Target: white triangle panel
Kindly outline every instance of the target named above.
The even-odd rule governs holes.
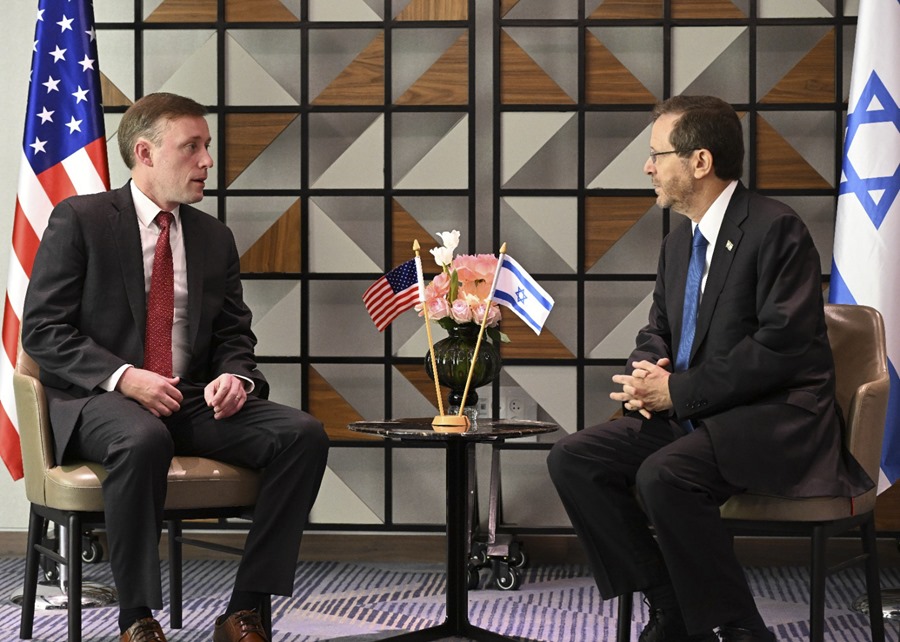
[[[382,188],[384,183],[384,116],[380,115],[373,122],[313,184],[312,188],[338,189],[345,188]]]
[[[296,106],[297,102],[234,38],[229,35],[225,44],[228,80],[226,84],[226,103],[231,104],[249,104],[273,106]],[[214,98],[209,104],[216,103]]]
[[[309,251],[310,271],[315,272],[378,272],[382,270],[314,201],[309,200]]]
[[[202,104],[215,104],[217,100],[217,84],[214,79],[217,78],[217,46],[215,34],[213,32],[203,44],[182,61],[174,73],[157,88],[148,87],[148,91],[163,91],[188,96]],[[198,77],[204,79],[204,82],[197,82]]]
[[[677,61],[672,70],[672,94],[676,95],[681,93],[735,41],[747,28],[743,26],[734,27],[680,27],[672,30],[672,60]]]
[[[510,197],[504,199],[519,215],[566,263],[572,270],[576,270],[578,249],[577,218],[577,199],[573,197]]]
[[[649,177],[644,174],[643,168],[648,158],[650,147],[650,131],[652,125],[648,124],[646,128],[610,163],[587,186],[592,189],[601,188],[648,189],[652,187]]]
[[[375,12],[362,0],[309,0],[309,21],[376,21],[381,20],[380,16]]]
[[[319,494],[310,512],[309,521],[315,523],[346,523],[369,524],[380,524],[384,521],[364,503],[359,496],[330,468],[326,468]]]
[[[450,130],[395,186],[400,189],[466,189],[468,185],[468,117],[464,116]]]
[[[589,358],[606,359],[625,359],[632,353],[635,343],[635,337],[639,329],[646,325],[649,317],[649,312],[652,305],[652,291],[611,331],[604,338],[589,354]]]
[[[820,0],[760,0],[759,9],[759,17],[764,19],[785,18],[828,18],[832,15],[823,5]]]
[[[512,379],[550,415],[555,422],[565,429],[572,430],[577,426],[577,405],[576,401],[577,375],[575,368],[560,366],[535,367],[527,366],[508,366],[503,369]]]
[[[574,112],[508,112],[503,114],[502,127],[502,145],[501,154],[502,182],[506,182],[511,178],[574,116]]]

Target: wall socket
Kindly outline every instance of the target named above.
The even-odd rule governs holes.
[[[496,419],[508,419],[537,420],[537,403],[518,386],[500,386],[499,415]],[[493,400],[492,396],[493,390],[490,386],[478,390],[479,399],[477,403],[478,417],[484,417],[493,418]]]

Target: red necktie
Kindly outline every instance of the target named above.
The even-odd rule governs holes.
[[[170,240],[170,227],[175,217],[169,212],[161,211],[155,219],[160,231],[155,250],[147,308],[144,362],[144,368],[167,377],[172,377],[172,329],[174,314],[174,276],[173,261]]]

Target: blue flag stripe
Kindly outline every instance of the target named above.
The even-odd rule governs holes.
[[[539,332],[542,328],[540,324],[535,321],[522,306],[520,306],[516,300],[506,292],[497,291],[494,298],[507,302],[518,314],[535,332]]]
[[[550,310],[553,304],[544,297],[544,295],[533,286],[530,275],[524,274],[510,261],[504,259],[502,269],[506,269],[516,276],[522,286],[530,292],[540,303],[545,309]]]

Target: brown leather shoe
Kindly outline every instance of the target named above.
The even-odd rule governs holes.
[[[160,625],[154,618],[150,617],[138,620],[131,625],[120,637],[120,642],[167,642]]]
[[[216,620],[213,638],[213,642],[269,642],[259,614],[256,610],[243,610],[234,613],[229,616],[221,616]]]

